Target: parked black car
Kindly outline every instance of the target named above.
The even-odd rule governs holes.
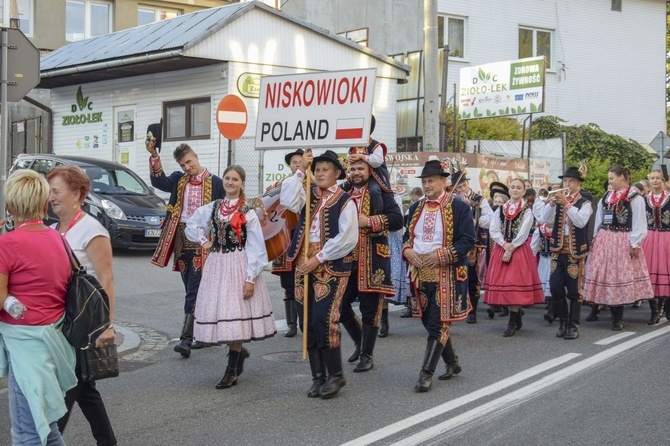
[[[81,167],[87,174],[91,182],[91,190],[82,206],[85,211],[98,220],[109,231],[112,246],[118,248],[155,249],[161,233],[161,225],[166,213],[166,204],[140,177],[127,167],[114,162],[82,157],[32,154],[18,156],[10,169],[10,173],[20,169],[31,169],[45,176],[54,167],[62,165],[75,165]],[[59,221],[49,206],[49,213],[46,220],[50,224]]]

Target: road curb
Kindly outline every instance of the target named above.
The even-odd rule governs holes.
[[[117,344],[117,350],[120,357],[133,353],[139,350],[141,342],[141,338],[133,330],[118,324],[115,324],[115,328],[117,332],[117,338],[120,334],[121,340],[120,344]]]

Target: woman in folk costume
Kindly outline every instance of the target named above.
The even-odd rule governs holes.
[[[406,281],[407,277],[407,270],[405,261],[402,256],[402,240],[404,231],[404,227],[399,230],[389,232],[389,243],[391,259],[391,271],[395,292],[395,296],[384,296],[384,300],[380,323],[380,329],[378,337],[382,338],[388,336],[389,329],[388,312],[388,304],[390,302],[396,305],[407,305],[408,298]],[[394,192],[394,199],[403,214],[403,208],[402,197]]]
[[[525,192],[525,185],[522,179],[516,178],[509,184],[510,200],[498,209],[490,224],[490,235],[495,244],[491,257],[485,285],[485,302],[491,305],[498,305],[509,306],[510,316],[508,327],[502,336],[506,337],[513,336],[522,326],[522,311],[520,307],[544,303],[544,295],[538,274],[536,260],[527,241],[534,222],[532,211],[522,199]]]
[[[654,299],[650,299],[651,316],[648,325],[656,325],[665,311],[666,319],[670,320],[670,313],[668,313],[668,298],[670,298],[670,250],[670,193],[663,189],[663,173],[659,170],[655,170],[650,173],[651,190],[647,196],[646,200],[647,236],[642,245],[654,293]]]
[[[194,337],[202,343],[211,345],[229,344],[228,363],[224,376],[216,385],[217,389],[229,388],[237,383],[238,376],[242,373],[244,359],[250,355],[241,345],[245,342],[264,339],[275,335],[276,329],[267,287],[261,276],[262,269],[268,262],[262,230],[256,212],[247,205],[243,190],[246,172],[240,166],[232,165],[225,170],[223,181],[226,197],[197,209],[187,222],[186,235],[191,241],[200,243],[204,250],[209,252],[203,271],[196,304]]]
[[[620,332],[623,328],[623,305],[632,304],[637,300],[653,299],[654,295],[647,266],[641,245],[647,235],[646,212],[644,198],[629,188],[629,171],[625,168],[616,166],[610,169],[608,176],[612,190],[607,192],[598,204],[594,232],[594,239],[586,269],[583,299],[594,304],[610,306],[612,317],[612,329]]]

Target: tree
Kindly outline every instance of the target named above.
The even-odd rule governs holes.
[[[598,195],[605,193],[604,184],[607,179],[607,173],[611,166],[620,165],[631,170],[631,179],[635,181],[646,178],[652,163],[652,157],[640,144],[633,140],[627,140],[617,135],[608,134],[593,123],[577,126],[567,126],[562,124],[564,120],[554,116],[545,116],[533,121],[533,139],[544,139],[561,137],[562,132],[566,132],[566,139],[567,143],[566,166],[577,166],[581,160],[585,160],[588,168],[588,173],[584,188]]]
[[[520,122],[513,117],[497,117],[493,118],[486,118],[466,120],[456,119],[456,126],[461,147],[464,151],[465,140],[485,140],[500,140],[504,141],[521,140],[522,136],[522,126]],[[454,118],[453,106],[449,106],[446,111],[445,116],[445,122],[446,126],[445,135],[445,150],[450,151],[454,150],[453,138]]]

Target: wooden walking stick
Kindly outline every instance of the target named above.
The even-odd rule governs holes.
[[[311,164],[309,164],[306,173],[306,193],[305,214],[305,218],[304,222],[305,226],[304,247],[304,263],[309,259],[308,252],[309,252],[311,217]],[[303,281],[304,290],[303,295],[303,329],[302,356],[303,362],[307,360],[308,323],[309,287],[309,273],[304,274]]]

